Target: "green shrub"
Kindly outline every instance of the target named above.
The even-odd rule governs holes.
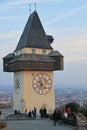
[[[77,124],[77,123],[76,119],[64,118],[62,118],[62,122],[67,125],[76,126]]]
[[[70,103],[69,103],[65,106],[65,110],[67,110],[69,108],[72,110],[70,111],[77,113],[78,112],[80,107],[79,104],[72,102]]]

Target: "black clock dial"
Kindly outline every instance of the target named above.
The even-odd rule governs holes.
[[[32,81],[32,86],[36,93],[40,94],[41,95],[47,94],[51,89],[52,87],[52,81],[49,75],[45,73],[37,73],[39,74],[35,75]]]
[[[20,90],[21,81],[20,76],[20,74],[16,72],[14,78],[14,85],[15,85],[14,89],[16,94],[18,94]]]

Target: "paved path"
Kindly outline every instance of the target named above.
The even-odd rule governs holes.
[[[53,121],[49,120],[18,120],[14,121],[7,121],[7,126],[8,130],[76,130],[76,128],[70,127],[64,125],[60,126],[58,124],[55,126],[53,126]]]

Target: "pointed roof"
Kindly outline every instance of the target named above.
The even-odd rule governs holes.
[[[30,16],[25,27],[20,39],[17,46],[15,51],[16,51],[25,47],[34,48],[49,49],[53,50],[52,49],[52,48],[49,41],[48,37],[45,32],[40,20],[38,15],[36,11],[34,11]]]

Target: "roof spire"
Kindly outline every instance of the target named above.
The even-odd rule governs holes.
[[[31,16],[31,4],[29,4],[29,8],[30,14]]]
[[[35,12],[36,10],[36,1],[34,5],[35,7]]]

